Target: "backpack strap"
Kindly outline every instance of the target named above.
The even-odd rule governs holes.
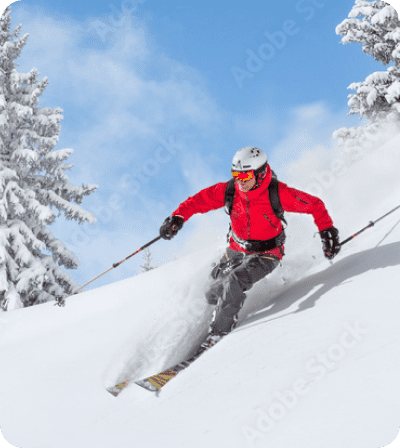
[[[272,176],[270,184],[268,188],[269,192],[269,197],[272,208],[276,216],[283,222],[287,225],[287,222],[284,217],[284,211],[281,202],[279,194],[279,182],[277,177],[274,171],[272,171]]]
[[[224,199],[225,205],[225,210],[228,215],[230,215],[232,211],[234,198],[235,192],[235,179],[232,178],[228,183],[225,193],[225,201]]]

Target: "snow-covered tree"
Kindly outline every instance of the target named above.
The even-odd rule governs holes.
[[[48,84],[48,78],[38,79],[38,72],[34,68],[28,73],[18,73],[16,61],[27,41],[28,33],[19,39],[21,24],[11,33],[10,6],[0,18],[0,308],[8,310],[57,299],[70,293],[78,286],[62,268],[73,269],[78,266],[78,260],[61,241],[55,238],[47,226],[53,223],[56,217],[62,214],[68,219],[91,223],[95,221],[94,216],[81,208],[82,198],[95,190],[98,186],[90,185],[75,186],[69,183],[65,171],[74,166],[64,162],[74,150],[70,149],[54,150],[59,138],[62,109],[38,107],[39,98]]]
[[[387,65],[392,64],[387,70],[373,73],[361,82],[352,83],[348,88],[357,91],[349,96],[348,104],[350,108],[349,114],[358,114],[362,118],[366,118],[370,121],[366,125],[350,128],[341,128],[334,133],[334,137],[338,139],[340,146],[362,146],[369,142],[373,142],[375,137],[381,138],[382,130],[389,130],[400,131],[400,22],[396,10],[386,2],[380,1],[371,1],[356,0],[354,5],[348,16],[336,29],[336,33],[343,36],[341,41],[343,44],[356,42],[362,45],[363,52],[372,56],[377,61]]]
[[[142,270],[142,272],[146,272],[150,270],[154,269],[158,266],[154,266],[153,267],[152,262],[151,252],[149,248],[147,248],[144,254],[144,258],[145,262],[144,265],[141,266]]]

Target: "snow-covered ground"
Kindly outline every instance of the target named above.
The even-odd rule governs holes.
[[[0,424],[3,435],[14,446],[26,448],[145,448],[164,447],[217,448],[268,447],[279,448],[377,448],[389,445],[398,434],[400,423],[400,328],[400,213],[400,209],[348,244],[332,264],[324,259],[317,237],[304,252],[296,251],[289,239],[283,266],[249,292],[237,329],[163,388],[159,397],[132,384],[115,399],[104,388],[128,377],[141,378],[159,371],[187,355],[205,334],[213,308],[206,304],[202,294],[212,262],[219,258],[224,246],[214,246],[133,278],[92,290],[70,298],[65,309],[47,304],[0,314]],[[368,155],[353,167],[325,194],[343,239],[400,203],[398,176],[391,174],[399,164],[398,139],[378,153]],[[379,183],[380,199],[375,199],[372,172],[385,169],[384,163],[389,163],[385,184]],[[345,188],[362,168],[363,173],[353,194]],[[337,206],[339,194],[348,195],[345,212]],[[290,224],[294,232],[299,225],[294,219]]]

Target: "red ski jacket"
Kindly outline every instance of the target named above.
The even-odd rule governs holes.
[[[241,192],[236,184],[236,189],[231,216],[230,214],[232,230],[241,240],[267,240],[275,237],[283,231],[282,223],[275,214],[270,203],[268,189],[272,176],[272,171],[268,165],[266,177],[263,182],[257,189],[246,192]],[[321,231],[333,226],[333,222],[327,211],[323,202],[318,198],[290,187],[279,181],[279,195],[283,210],[289,212],[311,214],[319,231]],[[173,214],[183,217],[185,222],[193,215],[197,213],[204,213],[221,208],[225,206],[225,193],[228,182],[216,184],[201,191],[180,204]],[[236,251],[249,253],[231,238],[229,247]],[[281,251],[278,247],[265,253],[277,256],[281,259],[283,255],[283,246]]]

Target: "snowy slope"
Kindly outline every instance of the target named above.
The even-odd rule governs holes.
[[[322,258],[320,247],[304,253],[304,266],[314,254],[317,262],[302,272],[289,254],[283,265],[250,292],[237,329],[164,388],[158,397],[132,384],[116,399],[106,392],[105,387],[132,375],[138,378],[157,372],[189,353],[205,333],[212,308],[205,303],[202,293],[212,261],[218,258],[223,247],[213,247],[136,277],[86,292],[69,299],[66,307],[61,309],[50,304],[0,314],[0,425],[5,438],[15,446],[26,448],[97,448],[210,447],[239,447],[355,448],[382,447],[392,442],[399,431],[400,417],[398,380],[400,373],[400,332],[398,322],[400,311],[400,212],[396,212],[348,244],[332,265]],[[397,205],[400,182],[387,175],[391,193],[362,210],[354,208],[354,219],[345,219],[337,209],[338,221],[343,223],[342,238]],[[386,150],[385,156],[398,165],[397,144]],[[353,169],[366,169],[367,159]],[[337,180],[337,191],[347,181]]]

